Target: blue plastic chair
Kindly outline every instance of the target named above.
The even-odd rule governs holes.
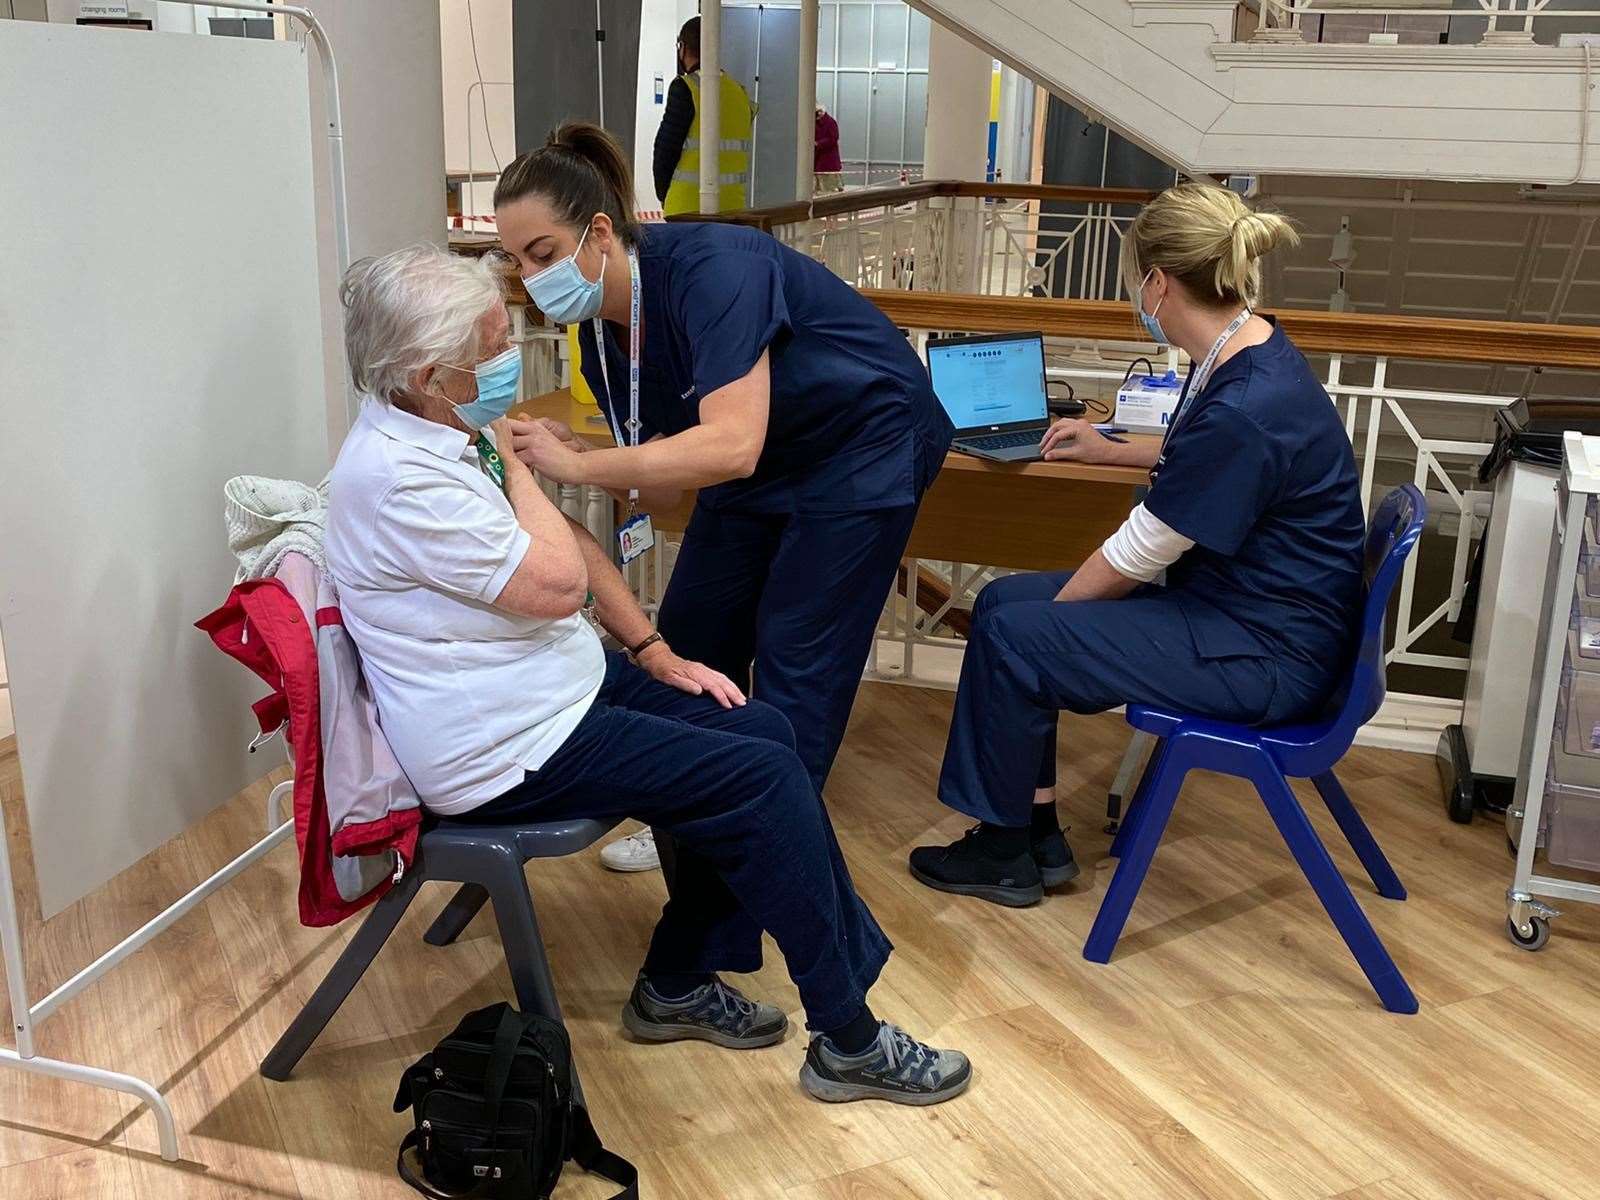
[[[1131,727],[1161,738],[1110,852],[1120,860],[1084,949],[1086,960],[1109,962],[1188,772],[1200,768],[1252,781],[1294,857],[1387,1010],[1415,1014],[1419,1004],[1321,842],[1288,783],[1288,778],[1310,778],[1383,898],[1404,900],[1403,886],[1332,771],[1362,726],[1377,712],[1385,696],[1384,628],[1388,599],[1419,536],[1426,512],[1424,497],[1414,485],[1404,485],[1384,498],[1369,528],[1365,552],[1366,597],[1358,649],[1341,706],[1332,715],[1310,722],[1274,727],[1250,727],[1144,706],[1130,706],[1126,716]]]

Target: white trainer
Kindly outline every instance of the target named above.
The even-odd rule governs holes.
[[[619,872],[642,872],[660,869],[660,861],[652,830],[646,827],[631,835],[614,841],[603,848],[600,855],[601,864],[609,870]]]

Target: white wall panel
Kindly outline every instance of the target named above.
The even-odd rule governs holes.
[[[34,116],[10,122],[0,145],[0,213],[21,214],[51,196],[50,236],[35,219],[0,222],[0,337],[6,365],[0,376],[0,610],[42,909],[48,917],[138,859],[277,763],[245,755],[260,685],[191,626],[226,596],[234,565],[224,542],[221,487],[242,471],[317,480],[329,465],[311,159],[307,56],[300,45],[238,39],[144,34],[0,20],[0,112]]]

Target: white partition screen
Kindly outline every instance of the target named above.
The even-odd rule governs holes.
[[[319,479],[329,466],[311,157],[323,149],[310,133],[307,56],[298,44],[0,22],[0,310],[0,613],[41,904],[48,917],[131,864],[271,766],[244,753],[262,684],[217,651],[191,623],[224,600],[233,574],[222,522],[222,483],[236,473]]]

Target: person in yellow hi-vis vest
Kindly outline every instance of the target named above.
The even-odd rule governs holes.
[[[654,143],[653,172],[656,192],[666,216],[700,211],[700,96],[703,83],[700,72],[700,17],[687,20],[680,32],[677,46],[679,73],[669,88],[663,118]],[[754,106],[744,88],[724,71],[720,73],[719,190],[718,212],[738,210],[749,206],[747,195],[752,149]]]

